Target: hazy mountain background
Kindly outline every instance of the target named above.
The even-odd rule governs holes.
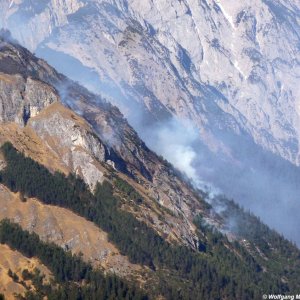
[[[74,0],[12,1],[0,0],[0,26],[9,29],[17,40],[56,67],[58,70],[104,96],[119,108],[139,134],[153,150],[162,155],[200,186],[208,185],[210,191],[225,193],[258,215],[266,222],[289,238],[300,243],[299,198],[300,163],[299,148],[300,126],[299,108],[300,94],[300,1],[292,1],[230,1],[226,0],[216,1],[176,0],[164,1],[126,1]]]

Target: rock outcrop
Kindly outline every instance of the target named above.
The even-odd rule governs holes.
[[[59,97],[53,88],[40,81],[33,79],[29,77],[26,79],[19,75],[10,75],[1,73],[0,88],[0,114],[1,122],[17,122],[15,123],[25,126],[29,119],[39,114],[40,111],[52,103],[59,101]]]

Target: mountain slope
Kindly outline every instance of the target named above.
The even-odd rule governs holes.
[[[3,0],[1,4],[1,25],[10,29],[18,40],[73,79],[102,94],[119,107],[148,145],[194,179],[208,181],[262,217],[266,222],[296,242],[300,241],[299,232],[294,229],[300,226],[297,213],[299,207],[297,182],[300,178],[299,163],[299,35],[299,1],[245,1],[197,1],[193,0],[177,1],[109,1],[95,0],[43,1],[38,5],[29,0],[8,2]],[[177,151],[170,151],[170,143]]]
[[[170,170],[167,164],[147,148],[116,108],[107,103],[99,97],[91,93],[57,73],[52,69],[45,73],[45,62],[39,61],[35,65],[33,71],[29,69],[23,75],[26,79],[39,72],[40,80],[55,83],[56,89],[60,91],[60,99],[67,105],[71,105],[74,110],[79,112],[90,124],[75,115],[70,111],[55,103],[47,107],[45,111],[38,115],[29,119],[26,130],[33,130],[34,134],[47,141],[53,156],[62,158],[65,166],[75,173],[82,174],[88,184],[97,173],[96,180],[101,180],[101,163],[107,162],[111,166],[130,176],[134,181],[144,183],[145,198],[156,199],[160,204],[169,208],[173,211],[184,212],[186,216],[182,221],[174,225],[185,238],[187,242],[193,245],[193,235],[189,229],[195,227],[192,225],[193,215],[198,211],[202,211],[202,205],[197,198],[188,190],[188,186],[182,183],[179,178],[173,175],[174,171]],[[3,49],[2,56],[10,56],[17,50],[19,54],[20,65],[31,59],[32,66],[37,59],[24,49],[17,46],[9,45],[10,49]],[[190,207],[195,207],[193,214]],[[13,85],[17,92],[18,87]],[[0,91],[6,94],[5,90]],[[97,165],[96,170],[93,164]],[[10,92],[10,97],[14,97]],[[91,175],[90,170],[94,170]]]
[[[107,231],[109,237],[118,247],[122,252],[127,254],[131,261],[141,263],[151,268],[159,278],[154,286],[145,287],[150,297],[156,298],[159,292],[167,299],[200,299],[204,297],[207,299],[226,298],[259,299],[265,289],[271,292],[294,292],[298,289],[299,250],[285,241],[254,218],[245,214],[242,218],[243,225],[247,225],[245,231],[241,231],[238,236],[247,236],[248,241],[244,239],[239,242],[231,242],[200,216],[195,221],[201,241],[198,253],[173,243],[169,244],[160,237],[149,227],[134,218],[132,214],[120,210],[120,200],[112,194],[121,188],[117,180],[113,186],[107,183],[97,186],[94,196],[82,185],[82,181],[72,176],[65,177],[58,173],[51,174],[44,168],[22,154],[18,153],[10,144],[6,143],[1,147],[8,166],[1,172],[1,182],[13,190],[18,190],[26,195],[38,197],[42,203],[49,203],[67,208],[81,215]],[[29,242],[36,237],[29,238],[27,233],[14,234],[14,230],[21,230],[4,222],[0,236],[2,241],[21,249],[27,253],[35,253],[35,247]],[[78,276],[77,268],[73,268],[74,272],[63,274],[59,273],[58,279],[68,276],[70,283]],[[63,267],[57,261],[53,261],[54,269]],[[41,250],[48,245],[43,244],[42,249],[38,248],[37,253]],[[88,280],[86,288],[91,288]],[[236,206],[233,211],[240,212]],[[55,251],[62,251],[55,247]]]
[[[145,274],[148,270],[142,270],[139,265],[130,264],[125,256],[121,256],[117,248],[108,241],[107,234],[91,223],[65,209],[48,205],[44,205],[35,199],[26,199],[26,203],[20,199],[20,195],[15,195],[1,185],[1,206],[0,219],[8,218],[19,224],[24,230],[28,230],[36,233],[40,236],[42,240],[49,242],[53,242],[66,250],[69,250],[76,254],[82,253],[85,260],[91,262],[93,266],[102,268],[107,271],[125,277],[136,276],[143,271]]]
[[[127,294],[130,299],[140,299],[145,292],[149,298],[180,299],[221,299],[226,298],[249,299],[260,299],[263,292],[296,292],[299,287],[299,250],[292,244],[231,202],[221,197],[209,198],[205,193],[190,186],[181,174],[147,147],[117,109],[103,99],[68,79],[4,35],[1,39],[0,60],[1,99],[3,108],[0,130],[1,153],[0,200],[3,209],[0,218],[9,217],[21,227],[4,220],[0,226],[0,240],[26,256],[40,258],[53,274],[58,291],[43,285],[35,286],[40,295],[78,292],[83,298],[98,295],[98,299],[102,299],[103,283],[112,294],[110,281],[120,287],[114,291],[116,295]],[[99,261],[104,270],[99,270],[97,258],[99,254],[95,248],[106,253],[113,249],[114,255],[108,255],[106,263]],[[57,245],[75,252],[82,251],[80,258],[62,250]],[[105,277],[103,271],[108,275],[115,271],[120,278]],[[27,233],[24,229],[36,232],[39,236]],[[99,281],[98,289],[93,287],[98,277]],[[35,89],[26,88],[33,81]],[[126,276],[130,283],[123,281],[122,276]],[[91,246],[84,247],[87,239]],[[52,240],[58,245],[48,244]],[[104,237],[104,244],[98,241]]]
[[[1,259],[0,260],[0,291],[5,294],[6,298],[4,299],[15,299],[15,294],[22,294],[28,289],[32,289],[33,285],[31,281],[27,278],[23,278],[24,270],[34,273],[34,270],[38,269],[43,274],[46,276],[46,280],[49,281],[51,273],[49,271],[40,261],[36,259],[23,256],[20,252],[12,250],[11,248],[6,245],[0,244]],[[21,282],[20,278],[22,278],[24,282]],[[9,269],[12,272],[8,272]],[[18,280],[15,279],[18,277]]]

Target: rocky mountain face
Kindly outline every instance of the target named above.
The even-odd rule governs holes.
[[[0,4],[1,26],[8,28],[21,43],[51,63],[60,71],[106,97],[111,102],[117,105],[147,144],[196,181],[202,180],[210,182],[262,217],[267,222],[293,240],[299,241],[299,234],[293,229],[299,226],[298,218],[293,212],[298,210],[298,199],[299,189],[296,183],[300,177],[299,167],[299,72],[300,4],[298,0],[290,1],[281,0],[236,1],[211,0],[129,1],[72,0],[64,1],[10,1],[2,0]],[[130,159],[146,172],[133,154]]]
[[[12,56],[1,56],[1,69],[7,72],[1,76],[1,122],[15,122],[21,125],[25,125],[29,118],[36,115],[44,108],[54,102],[58,101],[57,95],[52,87],[34,79],[35,78],[24,78],[19,74],[15,74],[16,71],[21,64],[20,57],[18,57],[19,53],[15,51],[11,52]],[[8,47],[7,51],[9,51],[9,44],[2,44],[1,49]]]
[[[37,59],[25,49],[2,40],[1,58],[0,58],[1,84],[8,84],[7,88],[1,89],[1,99],[20,108],[11,116],[11,120],[3,120],[2,133],[2,141],[9,140],[19,149],[27,153],[54,171],[58,169],[65,173],[73,172],[82,177],[89,186],[93,190],[97,182],[102,182],[107,177],[110,169],[117,170],[128,176],[137,184],[141,184],[149,200],[154,199],[161,205],[179,214],[184,213],[185,217],[176,225],[172,220],[172,227],[177,227],[179,231],[174,235],[181,240],[195,248],[193,219],[204,207],[190,190],[188,186],[180,180],[165,162],[147,148],[117,109],[98,96],[94,95],[57,72],[43,61]],[[23,111],[27,104],[21,96],[23,92],[23,88],[15,78],[19,78],[25,82],[32,81],[33,74],[38,74],[35,80],[39,89],[34,89],[35,95],[43,95],[37,98],[44,108],[40,113],[30,114],[25,128],[17,129],[14,123],[24,126],[24,124],[14,121],[19,119],[19,111]],[[5,68],[1,69],[8,56],[14,59],[13,65],[29,66],[22,73],[18,73],[18,69],[12,70],[10,75],[5,73]],[[162,227],[170,234],[170,224]],[[53,103],[47,100],[52,96],[57,101]],[[35,145],[31,145],[27,140],[35,139]],[[71,106],[75,112],[61,105]],[[48,156],[50,160],[44,160],[43,155]],[[55,82],[54,88],[49,82]],[[42,154],[36,156],[36,152],[42,152]],[[81,116],[76,115],[76,111],[80,112]],[[47,150],[43,151],[45,143]],[[30,99],[34,100],[34,95]],[[36,149],[38,144],[40,149]]]
[[[55,257],[47,261],[43,252],[27,257],[31,241],[39,237],[43,244],[35,249],[45,248],[49,254],[54,248],[52,242],[68,251],[66,255],[76,254],[84,261],[89,263],[91,269],[125,278],[148,293],[150,299],[201,299],[204,294],[206,299],[215,299],[215,292],[222,298],[258,299],[266,287],[276,290],[293,291],[299,288],[299,252],[298,248],[264,225],[252,215],[246,213],[232,202],[222,197],[210,197],[205,192],[195,189],[179,171],[148,148],[117,108],[102,98],[59,73],[43,60],[38,58],[15,42],[8,33],[3,31],[0,40],[0,100],[2,104],[2,117],[0,128],[0,168],[0,219],[8,218],[21,226],[16,228],[6,222],[0,222],[0,239],[5,245],[1,249],[11,257],[14,249],[21,251],[15,253],[15,264],[8,263],[0,256],[1,275],[8,284],[0,287],[0,291],[12,298],[10,285],[16,286],[21,293],[30,291],[30,287],[7,269],[10,264],[20,277],[25,278],[24,268],[33,269],[22,262],[27,259],[29,265],[35,260],[38,269],[41,264],[40,260],[47,265],[41,267],[47,275],[51,272],[65,293],[72,291],[68,285],[69,281],[59,279],[66,260]],[[88,288],[90,277],[81,277],[74,268],[76,290]],[[55,262],[58,258],[60,272],[56,273]],[[18,230],[18,234],[7,234],[6,230]],[[35,288],[39,291],[44,289],[31,280]],[[19,244],[18,238],[24,235],[28,238]],[[38,235],[22,234],[22,229]],[[260,284],[257,289],[253,287],[252,281]],[[48,189],[52,190],[51,197],[46,197]],[[219,288],[220,280],[224,283],[224,288]]]

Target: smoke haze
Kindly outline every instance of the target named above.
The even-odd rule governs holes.
[[[222,132],[215,133],[224,144],[231,145],[231,150],[235,159],[230,160],[221,152],[213,152],[199,139],[199,131],[187,120],[180,120],[176,117],[170,116],[160,120],[155,120],[140,104],[129,100],[123,90],[112,82],[101,82],[97,74],[84,66],[78,61],[63,54],[52,51],[50,56],[48,48],[44,53],[40,48],[37,53],[60,71],[72,79],[79,82],[92,91],[101,95],[119,107],[122,112],[141,137],[152,150],[161,155],[187,176],[197,188],[202,189],[212,197],[218,194],[224,194],[228,197],[232,198],[245,208],[252,211],[271,227],[275,229],[300,245],[300,221],[298,217],[300,192],[297,183],[300,178],[299,168],[275,155],[261,149],[257,151],[258,146],[253,143],[250,138],[246,136],[241,144],[241,137]],[[219,206],[214,209],[219,210]]]

